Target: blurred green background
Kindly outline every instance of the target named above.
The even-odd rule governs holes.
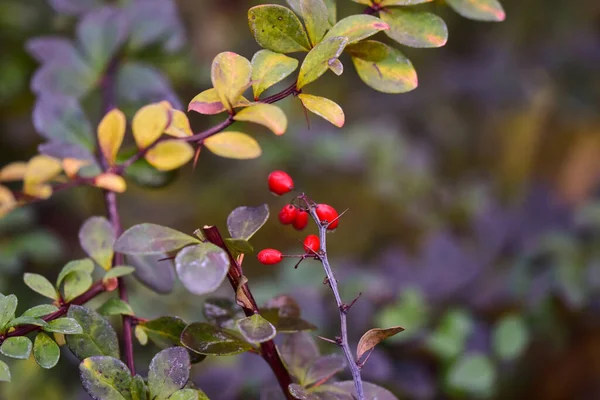
[[[131,185],[119,199],[124,227],[147,221],[190,232],[208,223],[224,228],[227,215],[236,206],[268,203],[274,216],[287,200],[269,195],[265,180],[271,169],[285,169],[295,178],[297,188],[339,209],[350,209],[329,241],[329,253],[347,300],[364,293],[349,315],[351,338],[354,344],[369,327],[401,325],[407,330],[378,348],[364,370],[364,378],[383,385],[403,399],[489,398],[508,399],[600,399],[600,129],[600,3],[596,0],[561,1],[533,0],[502,0],[508,19],[502,23],[484,23],[462,19],[440,1],[428,6],[445,19],[450,32],[448,45],[440,49],[403,49],[419,73],[419,88],[401,96],[374,92],[358,79],[349,59],[341,58],[348,68],[340,78],[329,74],[307,92],[325,95],[340,104],[346,113],[346,125],[340,130],[311,115],[309,130],[299,100],[290,98],[280,103],[291,121],[287,134],[279,138],[256,126],[238,124],[240,129],[253,134],[263,146],[263,157],[249,161],[227,160],[203,151],[195,171],[188,164],[167,187],[151,189]],[[84,256],[76,238],[80,226],[88,216],[105,214],[99,191],[80,187],[18,210],[0,222],[0,292],[18,294],[20,311],[43,300],[22,284],[23,271],[41,273],[53,279],[66,261]],[[32,157],[42,140],[33,127],[31,115],[35,100],[29,83],[38,65],[25,49],[26,41],[41,35],[72,35],[76,17],[56,12],[45,0],[0,0],[0,165]],[[250,58],[259,48],[247,28],[246,9],[261,2],[234,0],[176,0],[175,4],[182,31],[181,44],[168,51],[154,46],[137,55],[164,73],[184,106],[196,94],[210,86],[210,62],[218,52],[230,50]],[[304,308],[304,318],[318,325],[320,335],[332,337],[338,328],[335,305],[316,262],[305,262],[295,271],[290,261],[273,269],[248,256],[244,265],[254,295],[260,303],[279,293],[291,293]],[[211,358],[194,367],[194,380],[213,399],[255,399],[259,388],[275,384],[261,358],[247,354],[241,357]],[[0,399],[87,399],[79,383],[76,360],[65,350],[58,368],[44,371],[32,361],[9,361],[14,382],[0,384]],[[158,296],[131,278],[131,304],[140,316],[180,315],[190,321],[201,320],[201,299],[178,286],[172,294]],[[275,247],[286,253],[298,253],[303,234],[279,225],[273,217],[253,239],[254,248]],[[137,346],[137,366],[143,374],[156,348]],[[190,114],[194,131],[200,131],[221,119]],[[83,103],[94,125],[100,118],[96,93]],[[343,0],[338,1],[338,17],[360,12],[362,6]],[[324,353],[338,350],[323,342]],[[219,294],[231,296],[229,287],[223,287]]]

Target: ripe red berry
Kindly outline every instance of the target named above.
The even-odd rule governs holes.
[[[259,262],[266,265],[273,265],[277,264],[282,261],[283,257],[282,253],[275,249],[264,249],[259,252],[257,256]]]
[[[268,182],[269,190],[273,193],[277,195],[281,195],[285,194],[289,192],[294,189],[294,184],[292,178],[286,173],[282,171],[274,171],[269,174],[268,178]]]
[[[297,213],[295,220],[293,221],[293,225],[295,229],[300,231],[304,229],[307,226],[308,222],[308,217],[309,217],[308,213],[304,210],[300,209]]]
[[[320,241],[318,236],[312,234],[310,235],[309,235],[305,238],[303,243],[305,252],[309,254],[313,254],[318,252],[320,247]]]
[[[326,221],[330,223],[327,230],[332,230],[337,228],[339,222],[338,217],[338,212],[334,208],[329,205],[325,204],[318,204],[316,208],[316,213],[320,221]],[[335,220],[332,224],[331,222]]]
[[[279,213],[279,221],[284,225],[288,225],[293,223],[296,219],[298,212],[298,211],[297,207],[291,204],[287,204],[289,205],[284,206]]]

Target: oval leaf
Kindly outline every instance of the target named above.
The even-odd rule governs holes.
[[[251,64],[247,59],[233,52],[224,52],[217,55],[213,61],[211,69],[211,77],[213,85],[222,103],[229,112],[233,111],[234,106],[240,98],[242,94],[251,84]]]
[[[396,334],[401,332],[405,329],[397,325],[396,327],[386,328],[375,328],[371,329],[364,334],[363,335],[358,343],[356,352],[357,356],[357,360],[360,360],[363,355],[364,354],[372,349],[382,341],[389,337],[396,335]]]
[[[65,318],[59,318],[55,320],[48,322],[48,326],[43,329],[48,332],[53,332],[71,335],[72,334],[82,334],[83,330],[82,326],[78,322],[78,321],[72,318],[67,317]]]
[[[260,50],[252,58],[252,84],[255,101],[262,93],[269,88],[284,79],[296,70],[299,64],[296,59],[277,53],[267,50]]]
[[[298,332],[286,336],[279,350],[282,358],[290,372],[299,380],[303,380],[306,374],[307,370],[319,356],[320,352],[314,339],[311,335],[305,332]]]
[[[309,368],[306,373],[305,377],[301,383],[304,386],[308,386],[319,381],[325,381],[332,377],[339,372],[345,369],[347,364],[344,356],[340,354],[332,354],[317,358]]]
[[[169,119],[168,110],[162,105],[158,103],[154,103],[143,107],[137,111],[132,120],[132,132],[137,145],[140,149],[144,149],[156,141],[166,129],[168,124]]]
[[[355,15],[347,17],[339,21],[327,34],[324,39],[327,39],[335,37],[344,37],[348,38],[348,44],[355,43],[373,35],[380,31],[390,29],[389,25],[378,18],[370,15],[366,15]]]
[[[19,317],[14,319],[9,322],[6,327],[12,327],[24,325],[33,325],[43,327],[49,326],[47,322],[39,318],[37,318],[26,316],[21,316]]]
[[[35,339],[33,350],[33,354],[36,361],[39,365],[43,368],[49,369],[54,367],[58,363],[60,356],[60,349],[56,342],[43,332],[40,332]]]
[[[0,360],[0,381],[5,382],[9,382],[11,381],[11,377],[10,370],[7,364],[4,362]]]
[[[63,267],[58,276],[56,283],[56,287],[59,288],[61,284],[64,280],[70,273],[77,272],[84,272],[90,274],[94,271],[94,265],[91,259],[86,258],[86,259],[75,260],[69,262]],[[112,244],[111,247],[112,250]]]
[[[520,356],[525,349],[529,341],[529,332],[525,323],[519,315],[509,315],[502,318],[497,324],[493,332],[493,347],[496,355],[497,355],[504,360],[513,360]]]
[[[81,306],[73,305],[69,308],[67,316],[77,321],[83,330],[82,334],[66,335],[66,344],[74,355],[81,360],[93,356],[104,355],[112,357],[119,357],[119,346],[117,336],[115,330],[106,319],[96,312]]]
[[[59,310],[58,309],[55,305],[48,304],[44,304],[42,305],[35,306],[25,311],[22,315],[23,317],[27,316],[28,317],[38,318],[52,313]]]
[[[311,44],[314,46],[319,43],[325,34],[326,31],[330,28],[328,10],[323,0],[300,0],[300,10]]]
[[[64,297],[63,295],[65,301],[70,301],[74,299],[84,293],[92,286],[93,282],[93,278],[89,273],[82,271],[71,272],[65,279],[63,289]]]
[[[311,47],[309,41],[307,34],[298,17],[289,9],[283,6],[269,4],[271,5],[261,5],[250,8],[248,12],[248,17],[250,29],[256,40],[259,45],[264,48],[279,53],[288,53],[302,51],[309,51]]]
[[[180,344],[180,338],[183,331],[187,325],[185,321],[177,317],[165,316],[167,317],[162,317],[142,323],[137,326],[141,326],[152,341],[160,347],[168,347]]]
[[[199,240],[191,236],[170,228],[150,223],[144,223],[132,227],[125,231],[116,242],[114,247],[116,251],[128,254],[138,254],[145,255],[158,254],[177,250],[189,244],[199,243]]]
[[[380,61],[370,61],[355,57],[352,58],[354,64],[360,78],[369,86],[376,90],[386,93],[404,93],[415,89],[418,85],[418,81],[416,72],[410,61],[398,50],[389,46],[384,45],[388,50],[388,54],[386,58]]]
[[[380,2],[379,0],[379,5],[383,7],[388,6],[392,6],[396,5],[403,6],[415,5],[430,2],[434,0],[381,0]]]
[[[194,149],[189,143],[177,140],[169,140],[165,141],[162,141],[152,148],[146,153],[145,158],[152,166],[161,171],[167,171],[179,168],[191,160],[194,154]]]
[[[105,356],[96,356],[84,359],[79,366],[81,380],[85,389],[94,400],[131,400],[130,387],[132,380],[129,370],[126,365],[116,358]]]
[[[199,354],[220,356],[229,355],[233,355],[245,352],[251,350],[252,346],[228,331],[206,323],[194,323],[187,326],[181,334],[181,341],[184,346],[194,352]]]
[[[333,37],[323,41],[313,48],[307,55],[300,68],[297,84],[297,90],[316,80],[328,70],[328,63],[330,59],[334,59],[339,57],[348,42],[348,39],[344,37]]]
[[[204,140],[203,144],[213,153],[222,157],[237,159],[251,159],[259,157],[262,153],[260,146],[256,140],[245,133],[232,131],[226,131],[210,137]]]
[[[171,136],[180,138],[192,136],[193,134],[187,115],[183,111],[175,109],[170,109],[170,123],[165,131],[165,133]]]
[[[107,271],[111,268],[114,253],[113,248],[115,237],[114,229],[108,220],[104,217],[95,216],[88,218],[79,231],[79,240],[82,247],[89,256],[99,265]]]
[[[428,12],[416,11],[403,8],[394,8],[381,13],[382,20],[389,24],[390,29],[385,32],[389,37],[401,44],[412,47],[421,48],[432,48],[444,46],[448,38],[448,30],[444,21],[436,15]]]
[[[498,22],[504,20],[506,16],[501,4],[498,0],[447,0],[447,3],[458,13],[467,18],[477,20]]]
[[[135,267],[135,276],[139,281],[152,290],[161,294],[166,294],[171,292],[175,281],[175,273],[172,260],[166,259],[167,255],[165,252],[151,255],[135,255],[129,254],[126,256],[127,262]]]
[[[446,383],[451,389],[471,394],[474,397],[490,397],[493,386],[496,380],[496,370],[494,365],[490,359],[484,354],[474,353],[467,353],[453,363],[448,370],[446,378]]]
[[[284,134],[287,128],[287,118],[280,108],[272,104],[260,103],[245,108],[234,115],[234,120],[241,121],[251,122],[263,125],[267,127],[277,135],[281,135]]]
[[[209,115],[219,114],[227,109],[225,107],[221,101],[216,89],[212,88],[202,92],[194,97],[190,102],[188,106],[188,111],[195,111],[202,114]],[[249,101],[242,96],[234,103],[234,108],[244,107],[249,105]]]
[[[17,297],[12,294],[11,295],[0,297],[0,329],[4,328],[15,316],[15,312],[17,307],[18,301]]]
[[[232,238],[237,239],[249,240],[266,222],[268,220],[270,213],[267,203],[259,206],[255,207],[242,206],[235,209],[230,213],[227,219],[227,228]]]
[[[8,357],[25,360],[29,358],[32,348],[32,342],[28,337],[24,336],[16,336],[5,339],[0,347],[0,353]]]
[[[262,343],[273,339],[277,333],[275,327],[268,321],[259,314],[255,314],[236,321],[236,325],[246,340],[252,343]]]
[[[399,400],[391,392],[386,389],[372,383],[363,381],[363,388],[365,399],[390,400]],[[342,390],[346,393],[348,393],[355,398],[357,397],[355,386],[353,381],[334,382],[332,385]]]
[[[221,284],[227,275],[230,263],[229,258],[225,251],[211,243],[201,243],[201,244],[185,248],[177,254],[175,261],[177,274],[180,280],[187,290],[196,295],[203,295],[215,291]]]
[[[103,282],[105,282],[110,279],[113,278],[117,278],[121,277],[126,276],[135,272],[135,268],[134,267],[126,266],[115,266],[105,274],[103,278]]]
[[[150,393],[150,398],[157,400],[166,400],[175,392],[184,387],[188,380],[191,366],[189,354],[183,347],[171,347],[160,352],[153,358],[150,364],[148,376],[148,385]]]
[[[120,299],[116,298],[112,298],[107,300],[104,304],[97,309],[97,312],[104,316],[115,315],[135,315],[130,305],[124,301]]]
[[[94,178],[93,185],[97,187],[118,193],[122,193],[126,191],[126,183],[124,179],[119,175],[111,173],[102,173]]]
[[[126,128],[126,118],[122,111],[118,109],[113,109],[106,114],[98,125],[97,134],[99,145],[103,155],[109,165],[114,165],[115,159],[123,141]]]
[[[343,110],[338,104],[328,99],[323,97],[305,94],[300,94],[298,96],[304,106],[313,113],[325,119],[338,127],[342,127],[345,122],[345,116]]]
[[[50,298],[54,300],[58,300],[58,294],[52,283],[49,282],[48,279],[41,275],[37,274],[29,273],[24,273],[24,281],[27,286],[36,292],[46,297]]]
[[[130,385],[131,399],[134,400],[148,400],[148,389],[146,384],[144,380],[139,374],[133,377]]]

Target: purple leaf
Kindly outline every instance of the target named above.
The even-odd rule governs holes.
[[[178,15],[177,8],[172,0],[138,0],[132,2],[126,10],[130,25],[129,45],[132,50],[138,50],[157,42],[163,42],[167,50],[174,51],[180,48],[184,41],[184,36],[183,27]]]
[[[93,9],[102,5],[102,0],[49,0],[49,3],[57,12],[72,15],[78,15],[93,10]]]
[[[141,63],[125,63],[118,72],[117,81],[117,88],[119,97],[122,101],[139,104],[140,106],[149,102],[158,102],[164,100],[169,101],[177,110],[182,108],[181,103],[171,88],[167,79],[156,69]]]
[[[26,48],[29,54],[39,62],[44,63],[50,62],[57,59],[64,60],[72,59],[75,55],[79,58],[76,50],[71,41],[66,38],[50,36],[45,36],[43,37],[33,38],[26,43]]]

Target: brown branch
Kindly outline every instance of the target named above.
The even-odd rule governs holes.
[[[86,303],[100,294],[106,291],[106,289],[102,281],[99,281],[92,285],[87,291],[69,302],[62,304],[58,310],[41,318],[47,322],[57,319],[65,315],[68,311],[71,305],[81,305]],[[7,337],[24,336],[35,331],[42,329],[42,327],[33,325],[23,325],[12,331],[0,336],[0,345]]]
[[[287,399],[291,400],[295,398],[290,393],[288,387],[292,382],[291,378],[280,357],[275,346],[274,342],[272,340],[261,343],[261,355],[271,368],[277,379],[279,384]],[[224,241],[218,229],[214,226],[205,226],[202,230],[206,239],[211,243],[221,248],[228,254],[230,261],[230,268],[228,274],[228,278],[234,292],[239,288],[243,272],[241,266],[231,253]],[[252,308],[242,307],[246,316],[251,316],[259,313],[259,308],[255,301],[247,283],[244,283],[241,287]]]

